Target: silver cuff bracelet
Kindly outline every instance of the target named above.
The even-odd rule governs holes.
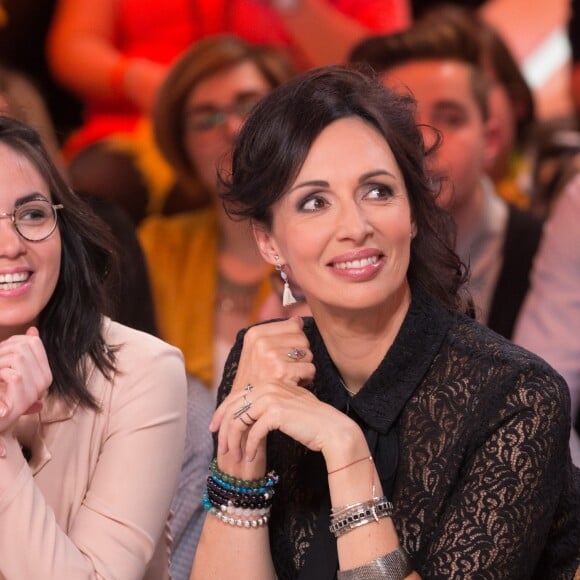
[[[348,570],[337,572],[337,580],[402,580],[414,571],[411,562],[404,548],[400,547],[395,550],[373,561],[361,566]]]

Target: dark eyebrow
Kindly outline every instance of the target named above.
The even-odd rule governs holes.
[[[50,203],[50,200],[46,196],[39,192],[35,192],[18,198],[15,203],[14,207],[18,207],[30,201],[40,200],[45,201]]]
[[[395,175],[385,170],[375,170],[364,174],[359,178],[359,183],[362,183],[366,181],[371,178],[378,176],[387,176],[395,179]]]
[[[303,187],[309,187],[309,186],[326,188],[331,187],[329,183],[325,181],[321,181],[313,180],[314,181],[309,181],[298,184],[291,188],[289,191],[290,192]]]
[[[320,180],[312,180],[314,181],[309,181],[298,184],[289,190],[290,192],[303,187],[317,187],[328,188],[331,186],[328,182]],[[359,184],[364,182],[369,179],[380,175],[395,178],[393,174],[385,170],[373,170],[362,175],[359,179]]]

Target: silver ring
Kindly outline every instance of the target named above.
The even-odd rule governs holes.
[[[242,405],[239,409],[235,411],[234,416],[235,420],[239,418],[247,412],[251,407],[252,403],[251,401],[247,399],[246,395],[243,395],[242,401]]]
[[[306,356],[306,351],[302,349],[296,348],[295,348],[286,354],[291,359],[295,361],[296,361],[300,360]]]
[[[248,383],[244,389],[247,393],[250,393],[254,388],[254,386],[252,384]]]

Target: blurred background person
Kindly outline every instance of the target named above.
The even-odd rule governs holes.
[[[570,390],[572,419],[577,424],[580,411],[580,229],[578,225],[580,218],[580,173],[578,173],[563,190],[546,224],[544,235],[533,266],[530,289],[518,318],[514,334],[514,341],[542,357],[566,379]],[[580,440],[577,429],[572,429],[570,443],[573,461],[580,468]]]
[[[423,126],[426,142],[432,144],[441,138],[441,145],[430,162],[430,170],[446,177],[437,200],[451,212],[457,227],[456,251],[470,270],[469,288],[472,295],[478,320],[510,339],[515,320],[529,284],[528,274],[542,233],[542,221],[505,202],[497,193],[487,172],[502,148],[500,118],[491,113],[488,86],[488,77],[478,36],[472,33],[472,27],[456,17],[455,12],[442,10],[429,13],[406,31],[368,39],[355,48],[351,56],[352,61],[367,63],[380,73],[385,84],[398,91],[411,94],[417,101],[417,122]]]
[[[48,60],[54,74],[61,83],[80,97],[85,105],[83,126],[67,144],[67,156],[71,161],[71,175],[73,186],[82,178],[82,190],[113,198],[126,207],[137,222],[154,206],[165,185],[163,169],[156,160],[158,176],[141,175],[142,164],[134,160],[135,148],[152,163],[156,156],[143,145],[147,143],[148,125],[138,123],[152,108],[156,95],[169,67],[182,52],[200,39],[223,33],[236,34],[253,43],[268,43],[287,47],[301,68],[344,60],[350,48],[370,31],[390,31],[408,25],[411,14],[406,0],[299,0],[291,1],[229,0],[224,2],[179,0],[161,2],[137,0],[59,0],[48,38]],[[124,136],[121,140],[106,140],[113,136]],[[147,199],[151,191],[154,199]]]
[[[229,218],[218,196],[218,172],[229,173],[231,150],[239,129],[254,106],[276,86],[291,78],[294,70],[284,52],[277,49],[254,46],[235,36],[216,36],[199,42],[192,46],[173,67],[161,89],[153,115],[155,134],[160,149],[175,171],[177,184],[167,201],[167,212],[183,211],[171,217],[153,216],[144,221],[138,232],[148,261],[161,337],[183,350],[188,373],[200,379],[209,387],[217,387],[226,357],[238,331],[256,319],[261,304],[270,291],[269,276],[272,269],[260,258],[248,223]]]

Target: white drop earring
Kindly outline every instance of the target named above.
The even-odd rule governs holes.
[[[286,307],[296,303],[297,302],[295,298],[292,293],[289,283],[287,275],[282,264],[280,263],[278,254],[274,256],[276,263],[275,268],[280,274],[281,279],[283,280],[284,284],[282,299],[282,306]]]

